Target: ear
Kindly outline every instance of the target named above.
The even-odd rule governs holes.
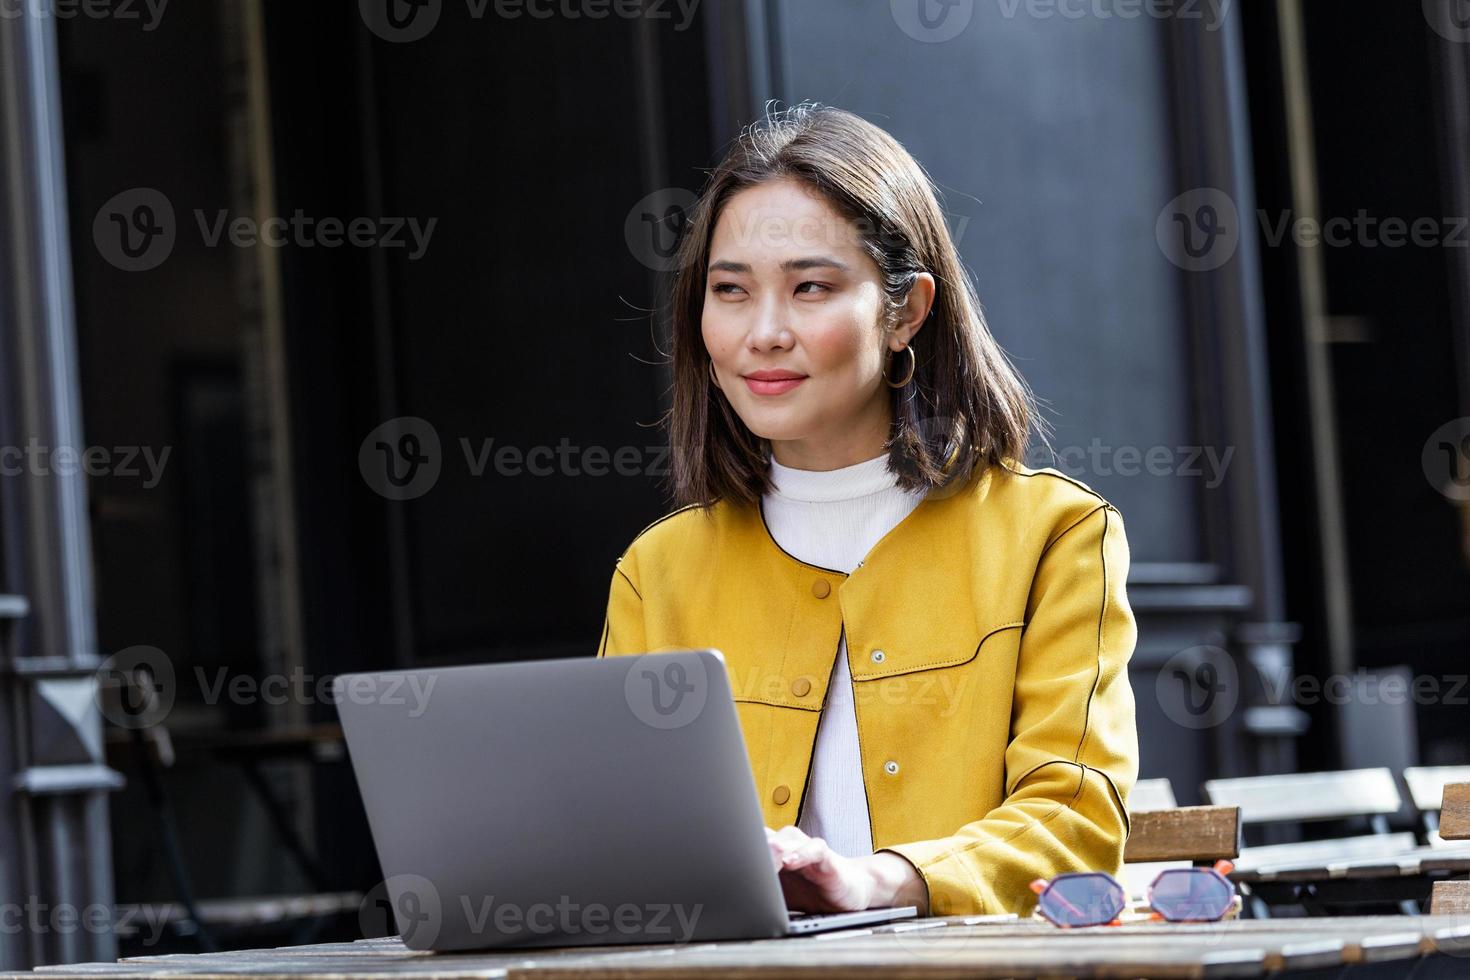
[[[934,277],[928,272],[918,272],[910,289],[904,307],[897,322],[889,334],[889,346],[894,351],[898,351],[908,344],[925,323],[934,303],[937,289]]]

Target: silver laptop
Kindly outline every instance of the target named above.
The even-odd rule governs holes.
[[[423,950],[755,939],[846,928],[916,915],[913,906],[824,915],[788,914],[769,852],[754,783],[720,653],[709,649],[597,659],[592,658],[340,675],[334,682],[335,698],[385,880],[378,890],[407,946]]]

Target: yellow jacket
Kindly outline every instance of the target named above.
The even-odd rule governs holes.
[[[723,652],[766,824],[774,829],[798,822],[819,720],[841,632],[845,628],[874,849],[895,851],[913,863],[927,883],[932,915],[1027,912],[1035,905],[1028,882],[1067,871],[1119,871],[1129,826],[1127,804],[1139,765],[1134,700],[1126,669],[1138,634],[1125,589],[1130,554],[1120,513],[1095,491],[1052,469],[1033,470],[1012,461],[980,471],[961,486],[933,491],[879,542],[850,575],[805,563],[784,552],[769,535],[759,508],[725,502],[676,510],[641,531],[616,563],[598,656],[710,647]]]

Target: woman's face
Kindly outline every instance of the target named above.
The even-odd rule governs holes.
[[[719,386],[750,431],[770,441],[777,461],[801,469],[834,469],[881,455],[890,425],[888,390],[882,373],[890,351],[900,351],[925,318],[933,298],[933,277],[922,273],[899,325],[886,335],[879,324],[883,298],[878,266],[861,247],[857,229],[807,184],[785,179],[766,182],[734,194],[727,202],[713,230],[702,318],[702,334]],[[896,379],[908,372],[908,353],[893,362]]]

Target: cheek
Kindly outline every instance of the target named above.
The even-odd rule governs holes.
[[[876,334],[872,324],[859,317],[844,317],[822,324],[814,324],[802,333],[802,340],[814,371],[844,375],[863,375],[876,360]]]
[[[707,303],[701,316],[701,335],[707,350],[713,359],[720,360],[733,346],[737,337],[731,318],[724,316],[715,304]]]

